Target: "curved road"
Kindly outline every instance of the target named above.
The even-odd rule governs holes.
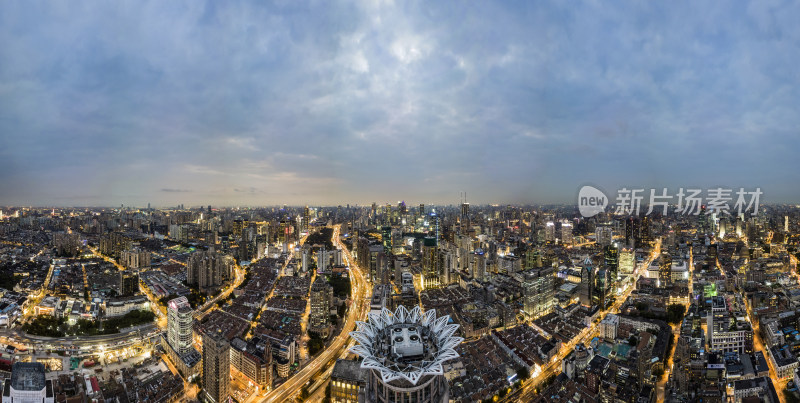
[[[368,287],[361,271],[355,263],[346,247],[342,245],[339,237],[340,225],[335,225],[333,236],[334,244],[342,249],[347,264],[350,268],[351,294],[354,302],[349,310],[345,323],[340,333],[329,346],[312,361],[283,384],[266,394],[261,402],[286,402],[296,394],[318,373],[326,369],[327,365],[338,358],[350,337],[349,332],[355,329],[355,320],[365,320],[370,305],[364,302],[368,291]],[[247,401],[254,401],[255,396]]]

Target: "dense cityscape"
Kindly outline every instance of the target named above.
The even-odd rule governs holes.
[[[6,379],[4,395],[19,398],[34,384],[44,401],[168,402],[173,401],[313,401],[344,402],[401,400],[466,402],[485,401],[743,401],[750,396],[772,402],[797,400],[800,278],[797,272],[800,208],[790,205],[763,205],[742,213],[698,205],[696,211],[669,211],[669,205],[636,215],[610,211],[584,218],[576,206],[450,205],[411,205],[402,202],[368,206],[231,208],[197,207],[39,208],[5,207],[0,218],[2,277],[1,341],[5,346],[0,373]]]
[[[0,10],[0,403],[800,403],[800,157],[800,1],[678,2],[627,0],[613,1],[215,0],[2,0]]]

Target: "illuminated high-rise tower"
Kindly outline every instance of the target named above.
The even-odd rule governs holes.
[[[304,211],[303,209],[302,223],[301,222],[302,231],[307,232],[311,231],[310,230],[310,214],[309,207],[305,205]]]
[[[561,240],[562,244],[567,245],[571,245],[573,241],[573,232],[572,234],[573,227],[571,223],[567,222],[563,222],[561,225]]]
[[[616,244],[612,244],[605,247],[604,252],[604,261],[606,268],[610,273],[609,277],[610,277],[612,285],[616,283],[618,279],[619,265],[619,250]]]
[[[470,219],[470,204],[464,201],[461,205],[461,216],[460,220],[462,232],[464,233],[468,232],[471,226]]]
[[[319,334],[323,337],[327,337],[330,329],[330,309],[333,293],[332,288],[323,278],[323,276],[317,276],[316,281],[311,285],[310,302],[311,306],[308,327],[309,330]]]
[[[229,386],[230,378],[230,344],[220,331],[209,331],[203,334],[203,387],[206,401],[216,403],[227,402],[230,396],[230,390]]]
[[[670,255],[666,253],[661,253],[660,260],[658,276],[659,286],[662,287],[669,287],[672,283],[672,260]]]
[[[182,296],[168,301],[167,324],[167,342],[180,356],[189,353],[192,348],[192,331],[193,311],[186,297]]]

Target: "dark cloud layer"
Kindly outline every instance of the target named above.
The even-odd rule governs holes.
[[[800,11],[796,2],[707,3],[677,2],[572,3],[556,2],[272,2],[19,2],[0,3],[0,204],[52,205],[183,204],[245,205],[288,203],[334,204],[400,201],[457,203],[459,191],[467,191],[472,202],[571,202],[580,184],[595,183],[609,190],[622,187],[761,186],[767,201],[798,201],[800,193],[795,183],[798,170],[800,83]]]

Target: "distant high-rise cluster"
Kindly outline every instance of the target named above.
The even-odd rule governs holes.
[[[132,247],[132,248],[122,251],[120,260],[120,264],[126,268],[135,269],[148,268],[151,264],[151,254],[150,252],[138,247]]]
[[[192,254],[187,263],[187,281],[189,284],[196,285],[201,289],[221,286],[226,280],[230,279],[233,271],[234,261],[230,256],[223,255],[212,251],[203,251]]]

